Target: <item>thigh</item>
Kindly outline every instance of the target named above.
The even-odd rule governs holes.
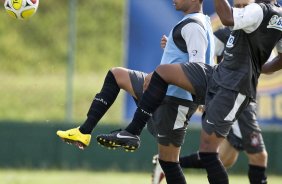
[[[207,91],[207,87],[209,82],[212,78],[211,74],[212,75],[214,69],[215,68],[211,66],[204,63],[201,63],[194,62],[190,63],[185,63],[181,64],[182,69],[187,79],[189,79],[190,82],[193,87],[195,92],[194,97],[194,102],[198,103],[199,104],[205,104],[205,99]]]
[[[192,102],[179,103],[174,100],[172,101],[165,98],[164,102],[155,112],[150,120],[147,124],[148,129],[156,138],[158,143],[162,145],[167,146],[171,144],[176,147],[180,147],[184,141],[188,123],[190,118],[197,108],[197,105]]]
[[[190,81],[189,78],[187,78],[181,66],[181,64],[162,64],[164,65],[159,65],[156,70],[157,73],[169,84],[171,84],[179,87],[186,90],[191,93],[194,94],[195,94],[195,92],[193,86],[192,86]]]

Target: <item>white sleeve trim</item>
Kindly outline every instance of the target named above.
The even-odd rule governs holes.
[[[181,31],[182,36],[184,39],[186,43],[188,55],[189,55],[189,62],[205,62],[206,53],[208,45],[208,43],[207,36],[205,31],[199,24],[195,23],[192,22],[184,26]]]
[[[234,25],[233,30],[237,30],[241,29],[245,31],[246,33],[250,33],[256,30],[261,23],[263,19],[263,11],[261,7],[257,3],[253,3],[249,5],[248,5],[244,8],[233,8],[233,13]]]

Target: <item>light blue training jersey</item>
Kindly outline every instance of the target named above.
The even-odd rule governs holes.
[[[204,62],[207,64],[214,65],[214,44],[213,33],[211,25],[210,18],[207,16],[201,13],[191,13],[193,14],[188,14],[184,16],[184,17],[179,23],[188,18],[192,18],[197,20],[201,22],[205,29],[204,31],[205,37],[207,41],[208,42],[204,59],[206,61],[196,61],[199,62]],[[172,34],[173,30],[172,28],[168,37],[167,41],[161,61],[161,64],[165,64],[182,63],[189,62],[189,53],[185,53],[178,48],[175,44],[173,39],[173,35]],[[188,100],[193,101],[192,96],[190,93],[183,89],[173,85],[169,85],[166,95]],[[193,34],[193,31],[189,31],[189,34]],[[196,24],[194,23],[188,23],[186,26],[189,24]],[[194,43],[187,43],[190,44],[196,44]],[[194,35],[199,35],[199,33],[198,33]]]

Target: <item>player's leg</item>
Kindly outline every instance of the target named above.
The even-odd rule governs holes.
[[[86,121],[78,128],[74,128],[69,130],[63,131],[57,131],[57,135],[67,142],[71,143],[82,149],[90,144],[91,137],[91,133],[98,123],[99,121],[104,115],[114,102],[119,93],[120,89],[123,89],[128,92],[135,97],[136,97],[132,87],[129,75],[129,70],[125,68],[117,67],[109,70],[105,78],[104,83],[100,92],[96,94],[92,102],[88,112]]]
[[[133,96],[136,103],[137,105],[143,94],[143,86],[145,78],[147,75],[146,73],[138,71],[132,70],[128,70],[127,72],[129,75],[129,81],[127,80],[124,81],[126,82],[123,82],[124,87],[121,87],[127,91],[130,91],[130,94]],[[97,136],[97,139],[98,143],[106,147],[111,148],[121,147],[125,148],[126,151],[133,151],[135,150],[137,146],[134,139],[134,141],[131,141],[129,140],[126,145],[122,142],[120,142],[117,140],[111,139],[111,137],[110,137],[106,139],[103,137]],[[122,133],[121,131],[121,137],[126,138],[126,136],[131,136],[126,132]],[[112,134],[119,134],[120,132],[120,128],[119,130],[113,131]],[[136,138],[137,142],[138,143],[140,142],[139,137]],[[128,86],[128,84],[131,84],[131,86]],[[129,89],[127,88],[130,87]]]
[[[239,122],[235,121],[226,139],[223,140],[219,147],[219,157],[223,164],[225,168],[227,168],[232,167],[232,166],[236,161],[238,157],[240,151],[244,150],[243,149],[242,141],[242,137],[240,138],[233,133],[233,126],[237,129],[239,129],[238,123]],[[182,168],[186,168],[203,169],[204,167],[201,160],[200,159],[199,152],[197,152],[186,156],[180,157],[180,164]]]
[[[120,89],[124,89],[124,90],[132,95],[135,95],[132,88],[129,75],[129,70],[125,68],[119,67],[115,67],[117,68],[112,68],[108,73],[104,81],[104,83],[100,92],[96,94],[91,105],[87,114],[87,118],[85,122],[80,126],[79,130],[84,134],[91,134],[91,133],[98,123],[99,121],[104,115],[114,102],[116,99],[119,93]]]
[[[247,154],[249,161],[249,169],[248,173],[249,179],[251,184],[254,183],[266,183],[267,181],[266,170],[267,166],[267,162],[268,156],[265,147],[262,135],[256,117],[256,104],[255,102],[251,102],[248,107],[244,110],[242,114],[238,120],[240,129],[242,134],[243,146]]]
[[[102,134],[97,137],[101,139],[118,142],[123,145],[123,147],[129,146],[133,150],[137,149],[140,145],[140,140],[139,136],[141,133],[147,122],[151,117],[153,113],[158,107],[162,102],[164,98],[169,84],[173,84],[187,90],[193,94],[196,94],[193,100],[197,103],[204,103],[204,98],[207,84],[213,69],[213,67],[206,65],[202,63],[187,63],[183,64],[172,64],[160,65],[153,74],[149,85],[142,98],[134,115],[132,122],[127,126],[125,130],[108,134]]]
[[[173,184],[177,183],[182,184],[186,184],[185,176],[184,175],[182,171],[181,167],[179,163],[180,147],[177,147],[171,144],[167,146],[166,146],[159,144],[158,143],[159,153],[159,162],[162,169],[165,175],[166,180],[168,184]]]
[[[222,162],[222,163],[225,168],[229,168],[232,167],[237,160],[239,153],[239,151],[232,146],[225,138],[220,145],[219,148],[219,157]],[[197,169],[204,169],[204,167],[201,160],[200,159],[199,152],[197,152],[190,155],[180,157],[180,159],[179,159],[181,167],[186,169],[190,168]]]
[[[220,146],[219,151],[219,156],[225,167],[225,168],[229,168],[233,166],[237,160],[239,153],[239,152],[244,150],[242,140],[242,135],[241,135],[237,119],[233,124],[231,129],[228,134],[226,139],[224,140]]]
[[[207,94],[206,105],[206,110],[203,115],[202,122],[202,127],[199,152],[200,158],[208,174],[208,178],[210,183],[228,183],[228,176],[226,171],[222,163],[219,158],[218,153],[219,147],[221,143],[228,134],[232,124],[238,117],[238,116],[246,106],[250,100],[247,97],[235,91],[229,90],[221,87],[217,85],[214,81],[210,81],[210,85],[209,90]]]
[[[229,168],[233,166],[237,160],[239,153],[239,151],[232,146],[226,139],[224,139],[219,147],[219,157],[223,164],[225,168]]]
[[[191,83],[187,78],[180,64],[167,64],[165,65],[160,65],[153,74],[150,83],[141,100],[139,106],[136,111],[133,118],[132,122],[127,126],[125,130],[130,133],[134,135],[140,135],[148,120],[152,115],[152,114],[159,106],[162,102],[166,94],[169,83],[175,85],[187,90],[193,94],[196,93]]]
[[[163,170],[168,184],[181,183],[186,183],[185,178],[179,163],[179,157],[181,146],[184,142],[187,127],[189,119],[196,110],[198,106],[190,101],[188,101],[171,97],[166,97],[163,104],[157,109],[153,116],[148,123],[148,130],[157,138],[159,153],[159,162],[162,169]],[[158,173],[152,175],[157,177],[152,181],[158,181],[161,175]]]
[[[247,153],[249,161],[249,167],[248,174],[249,180],[251,184],[257,184],[255,183],[263,184],[267,183],[267,177],[266,173],[267,165],[267,161],[268,155],[266,150],[264,148],[264,150],[258,153]]]
[[[237,160],[239,152],[226,140],[223,140],[219,147],[219,157],[222,163],[225,168],[229,168],[232,167]],[[180,164],[182,168],[186,168],[186,169],[190,168],[197,169],[203,169],[204,167],[200,159],[199,153],[198,152],[187,156],[180,157]]]

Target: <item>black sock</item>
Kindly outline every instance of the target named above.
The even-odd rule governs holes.
[[[91,105],[87,114],[87,118],[83,125],[79,127],[80,132],[86,134],[91,134],[92,131],[95,127],[99,121],[107,111],[114,102],[119,93],[120,89],[112,72],[110,70],[106,75],[103,86],[100,92],[101,93],[96,94]]]
[[[153,112],[158,108],[165,96],[168,86],[168,84],[156,73],[158,72],[154,72],[151,79],[150,83],[147,89],[144,93],[141,100],[135,113],[132,121],[127,127],[125,130],[135,135],[140,135],[147,122],[151,117]]]
[[[218,153],[213,152],[207,153],[209,152],[199,152],[200,158],[202,162],[204,167],[205,167],[208,175],[208,179],[210,184],[229,184],[228,175],[226,171],[226,170],[220,160],[219,161]]]
[[[250,184],[267,184],[267,177],[265,173],[266,168],[264,167],[252,165],[249,165],[248,177],[249,177]]]
[[[169,162],[161,160],[159,160],[159,162],[164,172],[166,178],[167,184],[186,184],[185,176],[184,175],[181,168],[179,163],[175,162]]]
[[[180,160],[180,166],[183,168],[199,168],[203,169],[204,167],[201,160],[200,159],[198,152],[196,153],[194,153],[188,156],[180,157],[179,162]]]

